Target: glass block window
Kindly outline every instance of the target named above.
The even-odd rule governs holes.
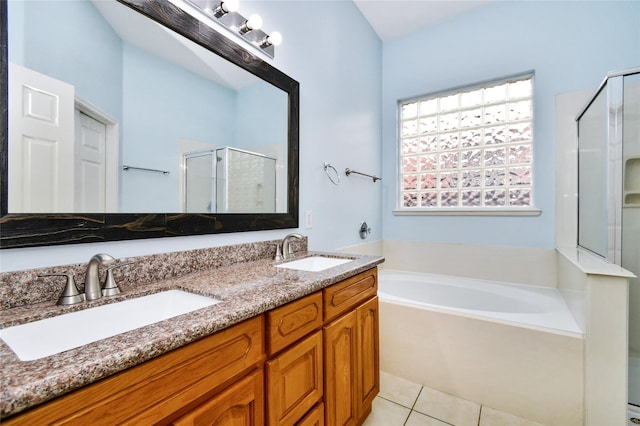
[[[515,208],[532,206],[532,149],[533,75],[522,76],[457,91],[400,102],[400,179],[401,209],[455,208]]]

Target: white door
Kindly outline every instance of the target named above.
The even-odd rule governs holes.
[[[76,138],[76,152],[75,173],[76,177],[75,192],[75,212],[96,213],[105,212],[106,198],[105,190],[106,186],[106,125],[76,109],[75,114]]]
[[[66,83],[17,65],[9,63],[9,158],[8,209],[10,213],[72,212],[74,207],[74,87]]]

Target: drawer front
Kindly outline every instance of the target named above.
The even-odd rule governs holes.
[[[251,319],[153,359],[90,385],[19,415],[6,420],[7,424],[127,424],[150,424],[164,419],[206,395],[220,385],[264,359],[263,326],[263,315]]]
[[[265,369],[266,377],[267,418],[269,426],[295,424],[323,397],[323,365],[322,332],[318,331],[266,363]]]
[[[373,297],[377,294],[377,268],[373,268],[324,289],[323,291],[324,319],[325,323],[335,318],[353,308],[357,305]]]
[[[314,330],[320,328],[323,322],[322,311],[322,293],[320,291],[268,312],[266,317],[267,321],[267,342],[268,354],[272,355],[283,349]]]

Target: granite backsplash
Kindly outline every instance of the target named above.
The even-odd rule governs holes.
[[[117,259],[117,263],[133,262],[114,269],[114,278],[123,291],[136,285],[149,284],[160,280],[177,277],[191,273],[218,268],[244,262],[248,262],[275,257],[276,249],[281,240],[266,241],[151,255],[122,258]],[[78,288],[82,293],[84,286],[84,277],[87,263],[83,263],[18,271],[0,273],[0,309],[7,309],[49,301],[57,300],[64,288],[66,281],[64,277],[38,277],[38,275],[56,273],[75,273]],[[291,246],[295,252],[307,252],[308,240],[305,236],[302,240],[292,240]],[[104,283],[106,268],[100,267],[100,281]],[[87,262],[90,258],[94,253],[87,253]]]

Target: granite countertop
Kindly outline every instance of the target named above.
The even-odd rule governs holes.
[[[179,289],[220,299],[221,303],[61,353],[32,361],[20,361],[10,348],[0,339],[0,361],[2,365],[0,418],[4,418],[133,366],[311,293],[376,266],[384,261],[383,257],[310,252],[295,257],[296,259],[316,254],[355,260],[317,273],[275,267],[279,263],[272,260],[260,260],[197,272],[128,289],[120,295],[65,307],[55,305],[55,301],[47,302],[0,311],[0,328],[19,324],[78,310],[170,289]]]

